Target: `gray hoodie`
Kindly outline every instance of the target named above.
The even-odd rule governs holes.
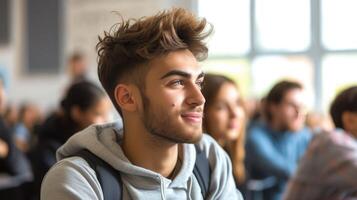
[[[72,156],[82,149],[87,149],[102,159],[120,172],[123,184],[123,199],[194,199],[196,200],[203,199],[199,185],[193,173],[196,156],[195,148],[193,144],[183,144],[183,155],[181,169],[173,180],[168,179],[160,174],[132,164],[126,157],[123,152],[120,145],[123,135],[123,131],[117,127],[115,123],[91,126],[71,137],[57,152],[57,157],[58,161],[47,174],[42,182],[41,195],[41,200],[64,200],[68,199],[99,200],[103,200],[103,195],[101,187],[94,170],[81,158],[76,156]],[[209,159],[212,173],[208,199],[243,199],[239,191],[236,189],[232,173],[231,161],[225,151],[209,136],[204,134],[199,144]]]

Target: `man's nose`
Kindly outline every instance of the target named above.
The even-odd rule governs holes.
[[[201,91],[201,89],[198,85],[194,84],[191,86],[190,87],[188,92],[187,103],[190,105],[194,105],[199,106],[204,104],[205,103],[205,99]]]

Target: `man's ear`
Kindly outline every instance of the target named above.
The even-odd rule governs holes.
[[[124,110],[131,112],[136,111],[137,107],[137,102],[134,95],[134,90],[133,86],[124,84],[121,84],[117,85],[114,91],[114,94],[116,102],[120,107],[123,111]]]

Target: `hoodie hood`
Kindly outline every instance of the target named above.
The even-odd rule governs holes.
[[[90,126],[82,131],[75,134],[57,151],[57,161],[74,155],[83,149],[86,149],[101,158],[115,169],[121,172],[123,176],[128,176],[127,178],[131,179],[131,184],[137,185],[137,183],[150,182],[155,181],[155,183],[164,181],[165,186],[170,185],[170,187],[187,187],[187,182],[191,175],[195,164],[196,154],[194,145],[190,144],[183,144],[183,148],[182,163],[180,171],[172,181],[162,176],[158,173],[149,170],[132,164],[124,154],[121,146],[123,135],[123,130],[118,123],[109,123],[107,124]],[[146,185],[152,185],[151,183]]]

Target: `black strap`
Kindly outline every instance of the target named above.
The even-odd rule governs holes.
[[[199,147],[196,143],[195,147],[196,149],[196,160],[193,172],[200,186],[202,195],[204,199],[208,196],[209,189],[211,176],[211,172],[209,163],[208,159],[204,153]]]
[[[87,150],[82,150],[76,154],[85,160],[87,161],[87,162],[90,166],[96,173],[96,175],[100,184],[102,188],[103,194],[105,200],[118,200],[122,199],[122,183],[120,175],[120,173],[113,168],[108,164],[97,156]]]
[[[105,200],[111,200],[122,199],[122,189],[123,189],[121,180],[120,173],[111,166],[101,159],[89,151],[84,149],[77,153],[76,155],[82,157],[90,166],[96,173],[98,180],[101,185],[103,191],[103,195]],[[211,173],[209,162],[203,151],[195,144],[196,152],[196,160],[193,172],[199,184],[203,198],[205,199],[208,195],[210,183]]]

